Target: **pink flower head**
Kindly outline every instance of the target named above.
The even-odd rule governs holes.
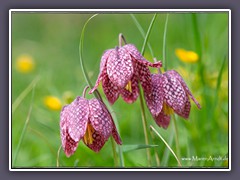
[[[160,67],[162,66],[161,62],[153,63],[148,62],[140,53],[134,45],[130,44],[126,44],[126,45],[105,51],[101,59],[100,68],[100,72],[98,78],[94,87],[90,92],[91,93],[96,90],[102,80],[102,86],[105,94],[109,102],[113,104],[118,98],[120,94],[125,102],[129,103],[133,103],[137,98],[139,93],[138,82],[139,80],[141,84],[144,92],[151,93],[151,75],[148,66],[153,67]]]
[[[162,74],[151,74],[152,82],[152,95],[148,96],[144,95],[149,109],[158,126],[162,127],[166,129],[168,127],[170,120],[170,115],[174,112],[180,116],[186,119],[189,117],[191,106],[189,96],[193,100],[199,109],[201,108],[200,104],[199,104],[190,91],[186,84],[182,78],[177,72],[173,70],[169,70]]]
[[[122,144],[122,143],[112,118],[104,103],[96,98],[88,100],[82,97],[78,96],[72,103],[63,107],[60,116],[60,127],[62,146],[67,157],[69,157],[76,151],[79,141],[82,139],[85,144],[91,149],[96,152],[100,151],[103,146],[111,134],[115,140],[117,144]]]

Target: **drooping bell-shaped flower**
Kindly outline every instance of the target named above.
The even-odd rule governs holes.
[[[100,151],[103,146],[108,139],[111,134],[115,140],[117,144],[122,144],[122,143],[113,120],[111,115],[105,105],[101,100],[94,98],[89,100],[82,97],[78,96],[72,103],[63,107],[60,116],[60,132],[61,136],[62,146],[67,157],[71,156],[76,150],[79,142],[81,140],[91,149],[96,152]]]
[[[202,107],[200,105],[194,97],[181,76],[174,70],[169,70],[162,74],[151,74],[152,84],[152,95],[146,96],[145,94],[145,98],[149,109],[158,126],[162,127],[166,129],[170,122],[170,115],[174,113],[174,112],[183,118],[188,119],[190,112],[191,106],[190,102],[190,98],[193,100],[199,109]]]
[[[139,93],[138,82],[139,80],[141,84],[144,92],[151,93],[151,75],[148,66],[153,67],[161,67],[163,63],[159,62],[155,63],[151,63],[144,58],[134,45],[130,44],[126,44],[126,45],[118,47],[105,51],[101,59],[100,68],[100,72],[98,78],[94,87],[90,92],[91,94],[98,86],[102,80],[102,86],[105,94],[109,102],[112,104],[118,99],[119,95],[121,95],[124,101],[128,103],[133,103],[137,98]]]

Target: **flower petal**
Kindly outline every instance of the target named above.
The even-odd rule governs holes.
[[[66,133],[66,140],[65,147],[63,148],[65,153],[67,157],[70,157],[76,150],[79,142],[78,141],[74,141],[69,134],[67,130]]]
[[[66,112],[68,107],[68,105],[67,105],[63,107],[61,112],[60,115],[60,132],[62,144],[63,149],[65,149],[66,139],[67,129],[67,125],[68,117]]]
[[[115,125],[113,121],[113,126],[112,135],[114,139],[117,144],[121,145],[122,143],[120,136],[118,133]]]
[[[158,116],[154,118],[156,122],[159,127],[164,127],[162,128],[167,129],[169,125],[170,121],[170,117],[171,119],[170,115],[163,114],[165,113],[163,112],[162,110]]]
[[[120,92],[122,97],[124,101],[128,103],[132,103],[135,102],[138,97],[139,94],[138,81],[136,76],[133,76],[130,82],[131,82],[130,86],[132,87],[128,87],[132,90],[128,90],[125,88],[121,89],[121,91]]]
[[[103,136],[105,140],[107,140],[111,134],[113,129],[113,125],[112,118],[106,107],[100,100],[96,99],[91,99],[90,101],[89,99],[90,116],[90,120],[91,124],[96,131],[101,135]]]
[[[106,141],[106,140],[103,135],[96,131],[92,134],[93,141],[92,144],[87,144],[83,141],[89,148],[96,152],[99,152],[102,148],[104,145]]]
[[[106,64],[108,59],[111,52],[115,50],[114,49],[110,49],[110,50],[105,51],[101,59],[100,66],[100,72],[98,76],[98,78],[96,82],[94,87],[89,91],[89,94],[91,94],[96,90],[100,83],[105,77],[104,77],[106,73]]]
[[[145,65],[140,63],[135,59],[133,57],[133,61],[134,60],[136,64],[135,68],[136,70],[136,74],[138,77],[143,89],[144,93],[150,94],[152,92],[152,88],[151,75],[149,68]]]
[[[150,111],[153,116],[159,116],[157,115],[161,112],[163,105],[163,98],[162,83],[163,79],[162,81],[163,76],[159,74],[153,74],[151,75],[152,85],[152,92],[150,94],[146,93],[144,94],[147,105]]]
[[[125,44],[127,45],[123,46],[134,58],[136,60],[140,63],[145,65],[146,66],[155,67],[157,68],[162,67],[162,63],[160,61],[155,63],[152,63],[146,60],[141,54],[136,47],[132,44]]]
[[[110,104],[114,104],[114,102],[118,99],[119,95],[119,88],[111,82],[109,78],[108,77],[107,73],[105,72],[103,76],[102,85],[104,92]]]
[[[85,99],[79,96],[68,106],[68,128],[69,134],[74,141],[78,142],[84,135],[86,131],[89,115],[89,109],[88,100]]]
[[[185,82],[179,73],[174,70],[170,70],[169,72],[168,70],[168,74],[170,74],[176,78],[181,84],[186,92],[195,103],[200,110],[201,108],[201,106],[198,102],[194,97],[191,92],[187,86]]]
[[[163,74],[163,78],[161,79],[165,79],[162,82],[163,86],[162,84],[164,94],[164,98],[166,102],[176,113],[181,114],[182,111],[184,110],[185,106],[186,99],[188,98],[180,82],[175,77],[170,74],[168,74],[168,71]]]
[[[180,113],[176,113],[186,119],[190,118],[189,117],[191,106],[190,100],[188,96],[186,99],[185,106],[182,112]]]
[[[131,78],[133,74],[133,64],[131,58],[131,57],[124,48],[121,47],[121,48],[116,47],[115,51],[111,51],[111,52],[108,59],[107,68],[107,73],[109,78],[112,82],[112,83],[120,88],[124,88],[127,84],[128,82]]]
[[[72,139],[68,132],[68,120],[69,116],[68,115],[68,111],[69,105],[67,105],[62,108],[62,109],[60,117],[60,130],[62,146],[65,153],[67,157],[69,157],[76,151],[78,144],[78,140],[77,142]]]
[[[136,47],[132,44],[127,44],[122,47],[127,50],[129,54],[131,54],[134,58],[138,60],[142,60],[146,61],[146,60],[141,54]]]

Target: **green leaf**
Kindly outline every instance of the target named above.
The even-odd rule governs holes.
[[[139,22],[136,18],[134,14],[130,14],[130,15],[132,18],[134,22],[141,34],[144,39],[145,39],[146,34],[143,29]],[[149,42],[147,42],[148,47],[150,51],[150,53],[152,56],[153,59],[155,57],[151,46]]]
[[[164,27],[163,43],[163,49],[162,54],[163,52],[163,58],[164,70],[167,71],[167,67],[166,54],[166,39],[167,33],[168,19],[168,15],[167,13]]]
[[[152,19],[146,34],[142,48],[141,53],[143,56],[145,52],[146,45],[148,41],[149,36],[151,32],[152,28],[157,16],[157,14],[154,14],[153,18]]]
[[[142,144],[144,145],[139,144],[137,145],[122,145],[122,150],[123,152],[127,152],[141,149],[152,148],[159,146],[157,145],[148,145]]]

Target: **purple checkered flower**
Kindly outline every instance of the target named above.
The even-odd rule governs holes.
[[[102,101],[95,98],[88,100],[82,97],[78,96],[72,103],[63,107],[60,116],[60,130],[61,136],[62,146],[67,157],[69,157],[76,151],[79,141],[81,140],[91,149],[96,152],[100,151],[103,146],[108,139],[111,134],[115,140],[117,144],[122,144],[122,143],[113,120],[111,115],[105,105]]]
[[[162,74],[151,74],[152,82],[152,95],[146,95],[145,93],[145,98],[149,109],[158,126],[162,127],[166,129],[170,122],[170,115],[174,113],[174,112],[183,118],[188,119],[190,112],[191,106],[190,101],[190,97],[194,102],[200,110],[201,107],[190,91],[183,79],[177,72],[173,70],[169,70]]]
[[[151,93],[151,75],[148,66],[157,68],[162,66],[162,62],[151,63],[144,58],[133,44],[127,44],[126,45],[105,51],[101,59],[100,68],[100,72],[98,78],[94,87],[90,92],[91,93],[96,90],[102,80],[102,86],[105,94],[109,102],[112,104],[118,99],[119,95],[121,95],[124,101],[128,103],[133,103],[137,98],[139,94],[138,82],[139,80],[141,84],[143,89],[145,93]]]

